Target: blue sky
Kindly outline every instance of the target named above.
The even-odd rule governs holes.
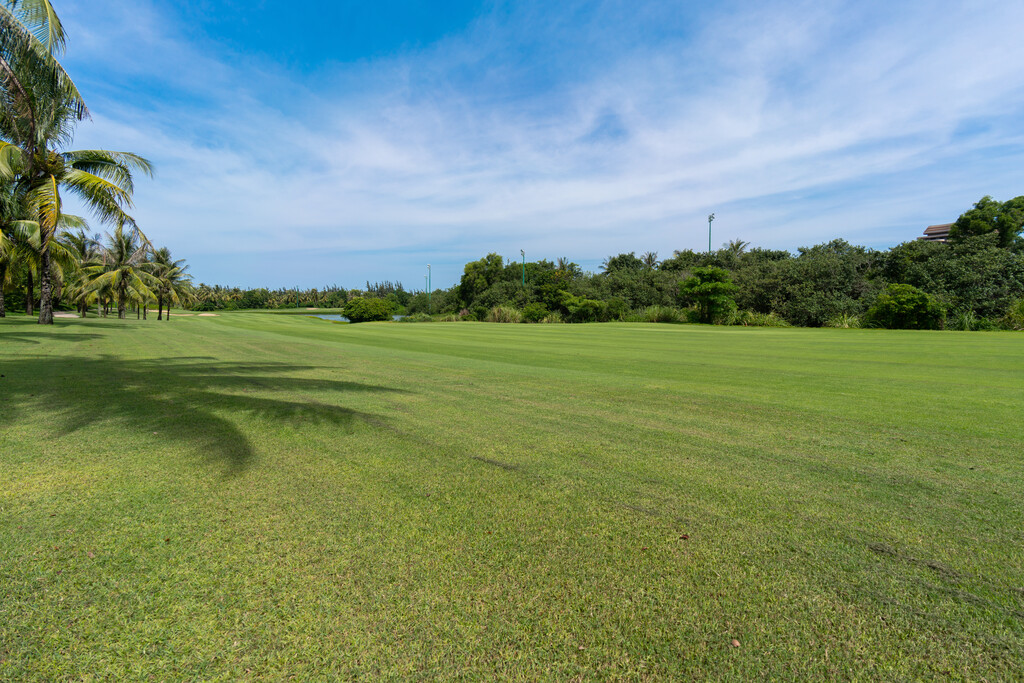
[[[915,237],[929,224],[950,221],[986,193],[1004,200],[1024,193],[1024,46],[1024,4],[1018,0],[746,2],[522,2],[385,0],[369,3],[262,0],[107,0],[56,4],[70,35],[64,62],[85,95],[93,117],[80,127],[74,144],[143,153],[157,165],[157,178],[138,182],[134,214],[153,241],[189,261],[196,281],[243,286],[360,286],[367,280],[392,280],[419,289],[429,262],[435,287],[457,282],[465,262],[495,251],[511,259],[524,248],[529,259],[568,257],[591,270],[616,253],[707,248],[707,213],[715,212],[714,245],[739,237],[759,246],[790,249],[840,238],[881,249]]]

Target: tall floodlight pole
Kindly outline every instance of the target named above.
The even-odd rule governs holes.
[[[525,285],[525,254],[524,250],[521,249],[522,263],[522,283],[524,287]]]
[[[708,253],[710,254],[712,250],[712,223],[715,218],[715,214],[711,213],[708,217],[709,229],[709,242]]]
[[[428,313],[432,312],[431,311],[431,287],[432,283],[431,272],[431,264],[427,264],[428,271],[427,278],[427,286],[428,308]]]

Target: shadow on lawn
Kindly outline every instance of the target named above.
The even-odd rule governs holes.
[[[0,345],[10,342],[15,342],[33,344],[39,344],[41,339],[57,337],[63,341],[71,341],[75,342],[100,339],[103,335],[95,333],[75,331],[65,331],[60,327],[39,326],[35,317],[22,316],[11,318],[0,318]]]
[[[39,335],[35,335],[28,333],[6,333],[0,334],[0,344],[8,342],[15,342],[35,344],[40,344]],[[64,333],[59,336],[62,341],[85,341],[99,339],[104,335],[88,333],[76,333]]]
[[[97,422],[115,423],[126,429],[155,433],[157,438],[181,441],[225,467],[228,476],[240,474],[252,463],[255,449],[238,425],[245,419],[266,418],[297,429],[314,424],[328,424],[350,431],[356,419],[378,424],[381,418],[338,405],[338,397],[357,392],[399,392],[387,387],[334,380],[298,378],[290,375],[315,368],[297,364],[224,362],[202,357],[170,358],[133,361],[120,356],[20,358],[0,363],[0,413],[9,424],[20,412],[43,413],[48,427],[63,436]],[[257,395],[271,392],[320,393],[320,400],[290,400]]]

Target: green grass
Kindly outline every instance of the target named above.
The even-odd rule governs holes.
[[[158,321],[58,320],[50,330],[18,318],[0,325],[0,680],[139,679],[174,680],[409,678],[824,680],[837,678],[1006,680],[1019,677],[1024,656],[1024,339],[1022,334],[737,328],[654,325],[335,324],[302,316],[235,313]]]

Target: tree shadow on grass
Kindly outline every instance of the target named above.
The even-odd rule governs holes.
[[[45,338],[58,338],[62,341],[70,341],[74,342],[100,339],[103,335],[95,333],[76,331],[66,331],[59,327],[40,326],[35,318],[25,317],[0,319],[0,348],[8,342],[39,344]]]
[[[14,342],[34,344],[40,344],[41,342],[38,335],[15,333],[5,333],[0,336],[0,344],[8,342]],[[103,335],[88,333],[65,333],[60,335],[60,341],[86,341],[98,339]]]
[[[222,465],[227,476],[237,475],[251,465],[255,449],[238,425],[248,419],[266,419],[298,429],[326,424],[350,433],[357,420],[380,426],[381,417],[347,408],[339,402],[348,394],[367,392],[401,392],[393,388],[344,381],[295,377],[296,373],[316,369],[312,366],[283,363],[226,362],[200,357],[131,360],[120,356],[18,358],[1,364],[5,377],[0,379],[0,414],[8,424],[20,414],[42,414],[48,433],[63,436],[98,422],[113,423],[124,429],[155,433],[155,438],[178,440]],[[267,397],[272,392],[317,396],[308,400]]]

